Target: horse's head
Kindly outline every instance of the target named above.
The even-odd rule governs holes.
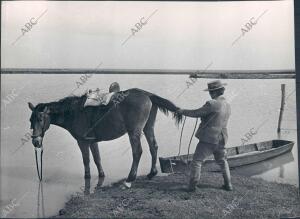
[[[46,106],[39,105],[35,107],[34,106],[32,103],[28,103],[29,107],[32,111],[32,113],[30,118],[31,126],[30,128],[33,129],[32,138],[32,144],[35,145],[33,146],[38,148],[42,147],[42,143],[45,132],[46,132],[50,125],[50,111],[48,107]]]

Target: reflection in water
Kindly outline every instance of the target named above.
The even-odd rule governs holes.
[[[279,167],[280,169],[279,173],[279,177],[284,178],[284,165],[293,161],[294,161],[294,158],[292,153],[290,152],[279,156],[272,159],[266,160],[266,161],[241,167],[238,167],[232,170],[233,173],[237,173],[246,176],[252,176],[262,174],[268,171]]]
[[[284,168],[283,163],[281,166],[280,164],[279,171],[279,178],[283,179],[284,177]],[[277,134],[278,139],[283,139],[281,138],[285,136],[286,135],[282,134],[282,132],[280,132],[278,133]],[[290,131],[286,131],[285,134],[288,134],[289,132]],[[294,156],[290,153],[292,152],[288,153],[292,155],[290,155],[292,157]],[[292,158],[292,160],[290,162],[295,160]],[[290,156],[288,155],[286,155],[288,156]]]
[[[37,210],[36,217],[39,218],[43,218],[47,216],[45,213],[44,196],[43,185],[43,181],[39,181],[38,189],[37,194]],[[84,186],[80,187],[80,190],[85,194],[83,195],[87,195],[91,194],[91,179],[85,179]],[[100,177],[102,178],[98,178],[97,184],[96,184],[93,192],[94,192],[102,186],[104,182],[104,177]],[[47,187],[47,182],[46,185]]]
[[[284,167],[285,166],[281,165],[279,171],[279,176],[280,178],[284,178]]]
[[[37,218],[44,217],[45,217],[44,201],[43,190],[43,182],[41,181],[39,181],[38,192],[37,203],[38,201],[37,206]],[[40,212],[41,211],[41,215],[40,217]],[[41,206],[41,210],[40,210],[40,206]]]

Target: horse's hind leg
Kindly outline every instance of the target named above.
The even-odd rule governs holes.
[[[130,172],[126,181],[127,182],[129,183],[135,180],[136,179],[137,171],[138,167],[142,152],[142,148],[140,139],[141,137],[141,130],[136,130],[128,133],[132,149],[133,160]]]
[[[152,179],[155,175],[157,175],[156,163],[157,161],[157,154],[158,146],[155,138],[154,131],[155,120],[156,118],[158,108],[156,106],[152,106],[150,114],[146,124],[143,130],[149,146],[152,159],[151,170],[149,174],[147,175],[148,179]]]
[[[124,112],[124,118],[126,125],[127,131],[132,149],[133,159],[131,169],[125,184],[126,188],[131,186],[131,182],[135,180],[137,175],[137,171],[142,152],[141,139],[141,135],[150,114],[152,105],[150,98],[146,96],[136,96],[130,108],[126,108],[127,111],[126,114]]]
[[[98,143],[93,143],[90,145],[91,153],[92,151],[93,158],[98,170],[99,177],[104,177],[105,175],[101,164],[101,160],[98,146]]]
[[[87,143],[82,142],[78,142],[79,147],[82,153],[83,162],[84,166],[85,174],[84,173],[84,178],[89,178],[91,177],[90,172],[89,161],[90,163],[89,152],[89,146],[91,146]]]

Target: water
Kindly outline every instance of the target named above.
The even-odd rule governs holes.
[[[41,102],[48,102],[60,99],[71,93],[79,79],[80,75],[40,75],[1,75],[1,96],[2,100],[1,107],[1,210],[10,205],[9,212],[5,213],[7,217],[40,217],[56,215],[59,209],[63,208],[65,202],[76,192],[83,192],[85,184],[90,184],[83,180],[83,167],[81,155],[76,142],[66,130],[55,126],[51,126],[44,139],[43,185],[39,184],[35,165],[34,152],[31,140],[27,141],[25,136],[29,129],[29,118],[31,113],[26,102],[31,102],[35,105]],[[241,139],[252,128],[257,128],[266,120],[264,124],[248,143],[263,141],[277,138],[276,132],[281,95],[280,84],[285,82],[287,95],[295,90],[295,80],[225,80],[228,84],[226,94],[231,103],[232,113],[229,124],[229,139],[227,147],[241,145]],[[200,106],[209,98],[208,93],[202,91],[206,86],[208,80],[200,79],[178,98],[177,97],[186,87],[187,76],[153,75],[94,75],[74,93],[81,94],[88,88],[101,88],[107,90],[111,82],[118,81],[123,89],[137,87],[155,93],[172,101],[182,108],[195,108]],[[241,169],[239,173],[262,179],[298,185],[297,164],[296,109],[295,91],[288,97],[282,124],[283,129],[282,139],[294,141],[295,145],[292,152],[275,159]],[[104,182],[98,182],[96,167],[91,159],[91,171],[92,177],[90,185],[91,193],[95,186],[108,185],[116,181],[127,177],[130,169],[132,157],[127,135],[112,141],[99,143],[102,163],[106,176]],[[159,113],[155,129],[159,148],[158,154],[163,157],[177,154],[180,131],[171,118]],[[143,175],[150,171],[150,155],[145,138],[142,137],[143,152],[140,164],[138,174]],[[183,135],[182,154],[187,153],[188,142],[193,129],[195,120],[188,117]],[[190,151],[194,151],[197,141],[194,137]]]

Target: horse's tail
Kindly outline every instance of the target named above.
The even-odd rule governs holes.
[[[161,111],[166,115],[168,115],[169,111],[171,111],[176,122],[176,125],[178,125],[182,122],[183,116],[184,115],[180,114],[176,113],[176,112],[179,108],[174,104],[170,101],[166,99],[161,97],[154,94],[149,95],[149,96],[152,102],[152,104],[156,105],[159,109]]]

